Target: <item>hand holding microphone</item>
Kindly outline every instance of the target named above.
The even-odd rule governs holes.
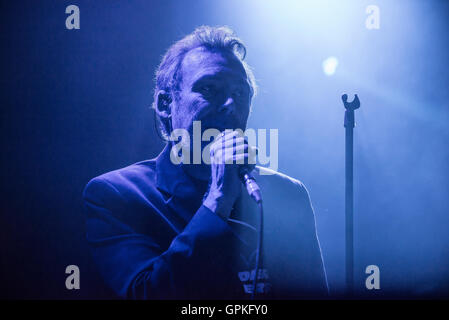
[[[226,220],[229,218],[233,206],[241,192],[243,182],[253,198],[260,199],[260,193],[254,179],[250,173],[255,166],[256,148],[250,146],[242,135],[237,131],[223,131],[215,140],[210,149],[211,163],[211,181],[207,196],[203,203],[207,207],[212,211],[216,213]]]
[[[260,216],[258,231],[257,251],[255,264],[256,276],[262,266],[261,257],[263,238],[263,213],[262,200],[260,190],[254,179],[250,174],[255,165],[255,158],[257,153],[257,149],[248,145],[247,141],[235,131],[227,132],[225,131],[215,140],[210,149],[211,163],[211,181],[208,192],[203,204],[225,220],[229,218],[233,205],[240,194],[243,183],[251,197],[257,202],[259,208]],[[253,281],[253,291],[250,299],[254,299],[257,291],[257,275]]]

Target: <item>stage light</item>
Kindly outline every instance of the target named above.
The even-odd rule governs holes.
[[[334,74],[338,65],[338,59],[335,57],[330,57],[326,59],[322,62],[323,71],[327,76],[330,76]]]

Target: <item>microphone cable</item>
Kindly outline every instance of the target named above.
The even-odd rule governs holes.
[[[261,199],[259,202],[257,202],[259,210],[259,225],[257,246],[255,268],[255,273],[253,283],[253,289],[251,297],[251,300],[254,300],[256,295],[258,279],[259,270],[260,270],[263,264],[262,261],[262,257],[261,257],[263,245],[263,207]]]
[[[256,252],[255,270],[253,282],[253,288],[251,296],[251,300],[254,300],[257,293],[257,287],[259,272],[261,268],[262,264],[263,235],[263,208],[261,192],[259,187],[256,182],[255,178],[250,174],[250,169],[244,166],[240,170],[240,177],[243,183],[246,187],[248,193],[255,202],[257,203],[259,211],[259,221],[258,236]]]

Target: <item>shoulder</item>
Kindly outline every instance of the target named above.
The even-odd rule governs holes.
[[[287,194],[291,192],[296,194],[300,193],[308,197],[308,193],[307,189],[303,183],[299,180],[289,176],[283,173],[275,171],[271,169],[259,166],[257,166],[253,172],[255,178],[261,187],[261,188],[270,189],[270,191],[280,191]]]
[[[309,193],[305,185],[299,180],[282,173],[262,167],[256,167],[257,170],[253,170],[253,175],[261,191],[264,205],[264,210],[267,222],[271,223],[275,229],[284,231],[285,238],[297,236],[297,231],[301,230],[303,237],[301,241],[307,242],[312,237],[314,237],[316,232],[315,215]]]
[[[155,159],[149,160],[141,161],[125,167],[102,174],[90,180],[84,189],[83,194],[83,198],[88,201],[104,203],[106,200],[110,200],[111,196],[115,198],[126,198],[126,195],[130,193],[135,193],[144,188],[150,188],[155,185]]]

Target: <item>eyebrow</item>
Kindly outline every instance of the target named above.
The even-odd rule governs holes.
[[[215,81],[220,80],[221,75],[223,75],[223,73],[218,73],[216,74],[206,74],[202,76],[195,80],[194,80],[192,88],[204,82],[211,81]],[[241,79],[236,80],[235,83],[237,83],[242,86],[247,87],[250,91],[250,84],[248,79],[241,78]]]

